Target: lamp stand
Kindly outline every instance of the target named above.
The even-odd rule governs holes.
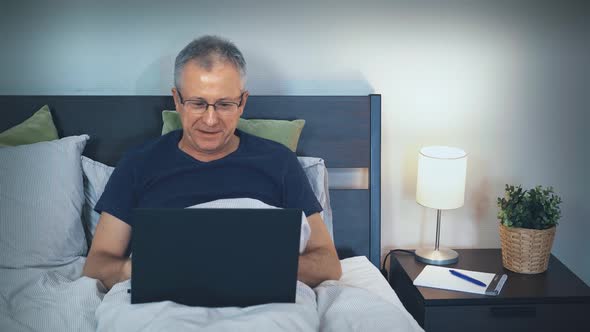
[[[419,261],[427,264],[438,265],[446,265],[456,263],[458,260],[458,253],[452,249],[444,248],[439,248],[441,215],[441,210],[437,208],[437,219],[435,249],[427,248],[422,248],[416,249],[415,254],[415,258]]]

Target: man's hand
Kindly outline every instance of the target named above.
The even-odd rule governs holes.
[[[316,286],[324,280],[336,280],[340,279],[342,272],[340,262],[333,242],[319,213],[315,213],[307,218],[311,229],[311,235],[304,253],[299,258],[298,280],[303,282],[312,287]]]
[[[108,290],[116,283],[129,279],[131,276],[131,259],[126,256],[126,252],[128,247],[131,236],[131,227],[127,224],[119,219],[105,212],[102,212],[83,271],[84,275],[92,278],[99,279]]]
[[[121,281],[127,280],[131,278],[131,267],[132,265],[131,258],[127,258],[123,266],[123,267],[121,275]]]

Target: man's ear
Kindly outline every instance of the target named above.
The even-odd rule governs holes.
[[[180,109],[179,104],[180,106],[180,99],[176,87],[172,87],[171,91],[173,96],[173,98],[175,105],[176,110],[178,113]]]
[[[246,103],[249,96],[249,92],[247,91],[245,91],[242,98],[242,103],[240,107],[240,115],[241,117],[245,108]]]

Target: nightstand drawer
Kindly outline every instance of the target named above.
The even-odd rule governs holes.
[[[571,303],[573,304],[534,304],[512,305],[430,306],[425,308],[424,327],[426,331],[475,331],[479,332],[494,331],[558,331],[564,329],[573,331],[588,328],[590,324],[590,304]]]

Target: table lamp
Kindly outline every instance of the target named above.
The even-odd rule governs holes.
[[[439,247],[440,236],[441,210],[455,209],[463,206],[466,177],[467,154],[462,150],[458,148],[442,146],[423,147],[419,152],[416,198],[417,203],[426,207],[437,209],[436,239],[434,248],[420,248],[415,251],[416,260],[429,264],[438,265],[452,264],[458,262],[458,253],[451,249]]]

